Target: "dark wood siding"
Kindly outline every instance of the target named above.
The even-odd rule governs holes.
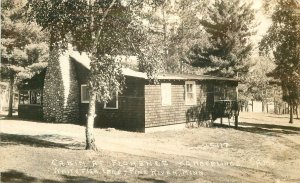
[[[98,103],[96,109],[97,115],[95,125],[97,127],[111,127],[124,130],[135,131],[143,132],[145,124],[144,122],[145,117],[144,113],[145,109],[144,96],[144,81],[136,78],[126,77],[125,87],[122,93],[118,95],[118,109],[104,109],[104,104]]]
[[[194,105],[185,105],[185,81],[174,81],[176,80],[168,81],[160,81],[160,83],[171,83],[171,99],[172,105],[168,106],[162,106],[161,99],[161,91],[160,84],[156,85],[145,85],[145,127],[151,127],[168,125],[184,123],[187,122],[186,115],[187,110],[194,106],[198,105],[203,104],[207,106],[214,106],[214,86],[225,86],[236,87],[238,82],[225,81],[227,82],[217,81],[196,81],[196,93],[197,103]]]
[[[34,120],[43,120],[43,111],[42,104],[20,104],[19,102],[18,109],[18,117],[20,118]],[[47,69],[44,69],[38,74],[37,74],[30,79],[26,79],[21,82],[18,87],[19,91],[26,91],[35,90],[39,90],[43,93],[44,81],[46,70]],[[43,100],[41,97],[41,102],[43,102]]]
[[[172,105],[168,106],[162,106],[161,101],[161,90],[160,85],[145,85],[145,127],[152,127],[168,125],[184,123],[186,122],[186,111],[193,105],[185,105],[185,81],[160,81],[166,83],[171,83],[171,99]],[[197,104],[206,101],[206,93],[202,91],[206,88],[203,88],[201,84],[196,83],[196,88]]]
[[[43,113],[42,106],[37,104],[38,105],[30,104],[23,104],[18,106],[18,117],[23,119],[38,120],[42,120],[43,118]]]
[[[131,77],[125,77],[125,87],[122,93],[118,95],[118,109],[104,109],[104,103],[96,103],[96,110],[95,127],[107,128],[110,127],[124,130],[135,131],[143,132],[145,125],[145,110],[144,87],[145,83],[144,79],[142,79]],[[79,91],[82,84],[87,84],[88,78],[88,70],[81,65],[77,63],[76,64],[77,79],[79,84]],[[88,111],[88,103],[79,103],[80,115],[80,125],[85,125],[87,118],[86,116]]]
[[[75,62],[73,62],[75,66],[76,78],[78,82],[79,87],[78,85],[79,100],[79,123],[77,124],[84,125],[86,124],[86,116],[88,108],[88,103],[81,103],[81,85],[83,84],[87,84],[88,80],[89,70],[85,67],[79,63],[73,60]]]

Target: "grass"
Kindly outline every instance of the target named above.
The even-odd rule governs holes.
[[[205,128],[193,128],[180,130],[148,133],[135,133],[115,130],[95,129],[95,136],[97,144],[100,150],[96,152],[84,150],[84,127],[70,124],[59,124],[43,123],[23,120],[2,118],[0,123],[1,129],[1,160],[0,164],[1,182],[156,182],[160,183],[171,182],[281,182],[300,182],[299,170],[300,166],[300,120],[295,120],[294,124],[288,124],[288,117],[268,114],[248,113],[242,113],[240,119],[240,125],[238,129],[221,127]]]

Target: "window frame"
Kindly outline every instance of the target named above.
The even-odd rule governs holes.
[[[197,104],[196,89],[196,82],[194,81],[185,81],[185,105],[195,105]],[[187,89],[187,85],[189,85],[192,84],[192,92],[188,92],[193,94],[193,98],[192,101],[186,100],[188,99],[187,95],[188,95]]]
[[[161,83],[161,105],[164,106],[172,106],[172,84],[170,83]],[[170,90],[168,97],[169,97],[169,100],[167,99],[163,100],[164,96],[163,98],[164,94],[163,96],[163,92],[162,88],[163,89],[162,85],[168,86]],[[168,104],[167,101],[169,101],[169,102]]]
[[[108,103],[104,103],[104,107],[102,108],[111,110],[118,109],[119,108],[118,101],[118,92],[116,92],[115,95],[116,101],[116,105],[115,106],[117,107],[107,107],[106,104]]]
[[[19,101],[19,105],[30,105],[30,90],[19,90],[19,95],[18,93]],[[24,100],[24,96],[28,97],[27,98],[27,100]]]
[[[83,87],[87,87],[87,84],[81,84],[81,88],[80,92],[81,96],[80,94],[81,98],[81,103],[89,103],[89,100],[83,100]],[[87,92],[90,92],[88,90],[87,88]]]

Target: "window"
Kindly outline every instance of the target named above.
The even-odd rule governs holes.
[[[185,104],[188,105],[195,105],[196,103],[196,93],[195,82],[193,81],[186,81],[185,84]]]
[[[170,106],[171,104],[171,83],[161,83],[161,98],[162,106]]]
[[[84,84],[85,85],[81,85],[81,103],[89,103],[89,93],[88,86]]]
[[[104,104],[104,109],[118,109],[118,94],[116,93],[111,99],[110,101]]]
[[[237,96],[236,88],[231,86],[222,85],[222,86],[220,85],[216,85],[218,86],[214,86],[214,101],[223,100],[236,100],[236,94]]]
[[[30,91],[30,104],[41,104],[42,102],[42,98],[41,91],[39,90],[33,90],[35,91]]]
[[[19,104],[42,104],[42,90],[38,90],[38,89],[36,90],[21,90],[19,93]]]
[[[30,104],[30,100],[29,95],[30,97],[30,91],[26,90],[21,90],[19,93],[19,104]]]

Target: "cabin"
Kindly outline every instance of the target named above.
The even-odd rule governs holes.
[[[156,84],[150,83],[145,73],[140,72],[124,68],[122,71],[125,77],[125,86],[122,93],[116,93],[111,101],[107,103],[97,103],[96,108],[95,127],[106,128],[110,127],[124,130],[133,131],[144,132],[151,128],[171,125],[184,124],[188,122],[196,122],[215,119],[225,117],[237,116],[236,110],[237,92],[236,88],[239,82],[235,79],[209,76],[205,75],[175,74],[162,74],[158,76]],[[51,59],[46,70],[29,80],[24,82],[20,89],[19,117],[30,119],[40,119],[45,121],[61,123],[73,123],[82,125],[86,124],[89,101],[89,94],[87,85],[90,59],[83,53],[79,53],[75,51],[70,51],[63,54],[57,54],[56,59]]]

